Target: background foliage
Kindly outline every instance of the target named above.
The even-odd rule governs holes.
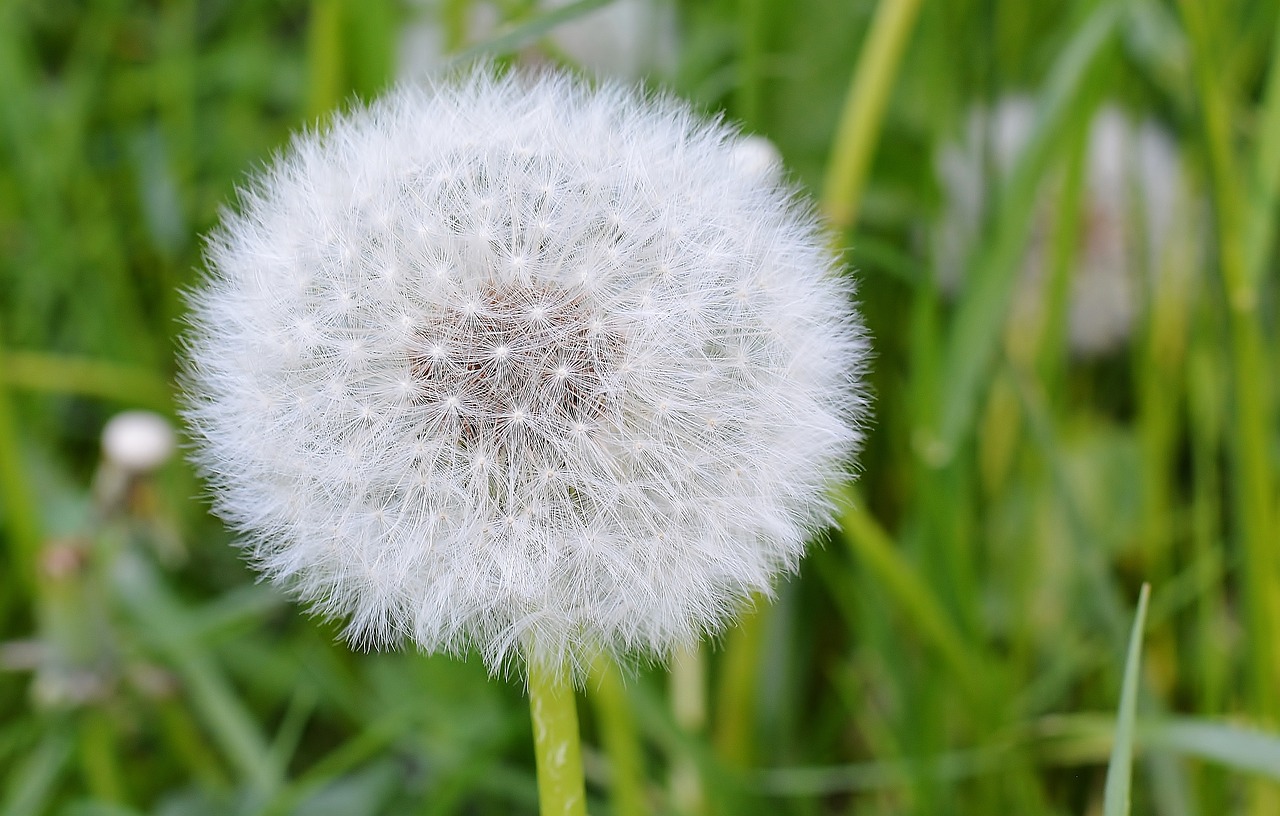
[[[0,5],[0,815],[532,813],[536,800],[527,709],[517,685],[488,679],[481,664],[410,654],[355,655],[250,574],[205,506],[191,471],[178,460],[118,496],[104,487],[97,435],[115,411],[142,406],[172,415],[182,289],[197,277],[201,239],[239,184],[297,129],[387,85],[422,42],[436,42],[440,66],[462,51],[526,64],[575,63],[571,29],[629,4],[623,36],[645,39],[627,70],[773,140],[795,179],[821,201],[860,280],[862,304],[875,339],[876,420],[839,528],[815,546],[801,573],[724,640],[682,658],[680,671],[633,667],[619,689],[606,673],[581,696],[594,813],[638,811],[610,793],[639,776],[641,812],[967,814],[1123,813],[1123,790],[1103,790],[1113,746],[1113,789],[1133,756],[1135,813],[1280,813],[1280,435],[1277,431],[1276,192],[1280,182],[1280,4],[1272,0],[690,0],[676,4],[444,0],[422,8],[384,0],[149,0],[3,0]],[[1105,104],[1158,124],[1175,141],[1192,190],[1169,271],[1148,258],[1126,342],[1102,355],[1074,355],[1063,330],[1071,275],[1090,237],[1083,178],[1091,118]],[[1015,93],[1035,100],[1033,129],[1016,156],[990,158],[979,233],[962,258],[942,257],[938,236],[952,215],[935,157],[964,134],[973,111]],[[1042,288],[1043,320],[1028,328],[1009,317],[1030,244],[1058,284]],[[1141,671],[1125,654],[1141,583],[1152,583]],[[961,266],[964,285],[944,293],[938,269]],[[1116,713],[1126,675],[1134,721]]]

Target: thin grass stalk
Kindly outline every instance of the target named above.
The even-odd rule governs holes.
[[[1102,5],[1081,25],[1052,67],[1037,113],[1037,124],[1000,191],[996,228],[990,243],[966,263],[968,284],[942,353],[945,399],[929,403],[936,415],[914,440],[922,458],[939,470],[953,458],[969,434],[998,349],[1032,219],[1033,205],[1041,181],[1057,149],[1071,133],[1064,125],[1093,109],[1093,95],[1086,92],[1100,77],[1100,68],[1106,64],[1121,16],[1116,6]]]
[[[1188,300],[1184,280],[1193,273],[1182,266],[1194,251],[1182,235],[1174,235],[1168,240],[1178,251],[1151,260],[1146,315],[1138,352],[1134,357],[1139,417],[1137,428],[1142,458],[1142,513],[1141,546],[1146,578],[1161,584],[1168,579],[1174,567],[1170,551],[1174,540],[1176,497],[1174,478],[1181,428],[1180,411],[1184,398],[1180,373],[1185,365]]]
[[[342,34],[343,0],[313,0],[307,35],[309,84],[306,105],[306,117],[309,122],[315,122],[329,112],[341,101],[344,83],[344,60]]]
[[[765,0],[740,0],[740,11],[738,15],[740,47],[739,67],[735,99],[737,116],[748,128],[757,129],[760,125],[762,64],[765,46],[764,42],[766,5]]]
[[[1066,367],[1071,297],[1071,283],[1079,249],[1085,169],[1090,149],[1090,118],[1081,116],[1073,125],[1074,134],[1066,150],[1067,158],[1061,194],[1059,198],[1049,258],[1050,270],[1046,292],[1045,319],[1036,344],[1036,371],[1046,393],[1054,397],[1060,395]]]
[[[898,74],[898,69],[920,10],[921,0],[881,0],[859,57],[836,130],[827,169],[821,208],[836,229],[850,229],[856,224],[870,162],[882,130],[882,123],[890,92]]]
[[[745,614],[728,634],[716,693],[714,739],[717,755],[731,768],[747,768],[753,760],[756,722],[756,698],[760,668],[760,658],[765,624],[771,608],[765,599],[757,599],[754,609]]]
[[[172,411],[172,396],[164,380],[145,367],[89,358],[39,352],[10,352],[5,353],[0,372],[0,388],[22,389],[53,394],[84,396],[116,401],[165,413]]]
[[[245,703],[238,697],[210,654],[190,639],[186,610],[169,592],[146,561],[135,554],[121,554],[114,568],[115,593],[125,604],[136,629],[142,622],[153,647],[167,660],[182,680],[187,695],[213,740],[218,743],[227,762],[235,768],[246,785],[255,792],[269,795],[278,790],[282,781],[266,740]]]
[[[699,642],[681,648],[672,659],[669,678],[673,718],[677,726],[691,739],[700,739],[705,731],[707,719],[707,697],[706,693],[707,669],[704,646]],[[670,782],[672,803],[676,812],[689,816],[703,813],[706,809],[706,797],[699,767],[694,757],[679,752],[673,759]]]
[[[166,4],[160,29],[161,51],[156,73],[156,102],[170,154],[168,165],[174,181],[181,189],[191,189],[196,179],[196,147],[199,143],[196,108],[197,100],[195,68],[196,46],[196,12],[194,0],[178,0]],[[185,227],[190,216],[189,211],[180,215]],[[180,197],[179,204],[188,203]]]
[[[604,750],[609,761],[610,775],[610,800],[615,816],[644,816],[648,811],[645,800],[642,751],[638,734],[620,670],[612,660],[601,656],[593,667],[590,700],[594,709]]]
[[[127,801],[124,774],[120,765],[120,750],[115,728],[105,711],[91,707],[81,713],[78,733],[82,767],[88,789],[99,802],[121,804]]]
[[[199,786],[209,791],[225,789],[230,785],[217,758],[208,745],[188,710],[177,698],[157,700],[157,712],[165,745],[172,751],[172,755],[185,767]]]
[[[68,718],[59,715],[43,731],[40,741],[21,762],[15,764],[6,775],[3,796],[0,800],[0,816],[38,816],[48,811],[51,803],[59,789],[59,783],[75,748],[74,733]]]
[[[506,56],[536,41],[557,27],[613,2],[613,0],[574,0],[564,5],[558,6],[539,14],[521,14],[491,38],[474,44],[454,54],[450,62],[450,67],[458,67],[472,64],[477,58]]]
[[[1274,245],[1277,217],[1277,206],[1280,201],[1280,13],[1278,13],[1270,58],[1270,69],[1260,113],[1252,175],[1254,182],[1245,232],[1246,246],[1245,270],[1247,280],[1256,286],[1263,276],[1266,261]]]
[[[15,413],[4,383],[0,381],[0,502],[3,506],[11,544],[8,549],[10,568],[5,571],[8,590],[3,593],[5,600],[0,603],[0,614],[6,616],[13,601],[23,597],[31,598],[36,584],[36,563],[41,542],[40,524],[35,494],[31,489],[22,455]],[[0,346],[0,371],[7,368],[7,351]]]
[[[1135,738],[1135,724],[1141,665],[1142,644],[1150,591],[1149,585],[1143,584],[1141,591],[1129,641],[1116,728],[1105,786],[1103,816],[1128,816],[1130,809],[1131,771]]]
[[[1223,88],[1210,30],[1219,6],[1205,0],[1181,0],[1180,6],[1191,41],[1215,209],[1221,283],[1226,294],[1228,347],[1232,374],[1230,385],[1232,421],[1228,423],[1238,535],[1245,558],[1242,571],[1250,647],[1247,662],[1253,712],[1266,726],[1274,726],[1280,713],[1280,701],[1274,691],[1280,680],[1280,650],[1276,648],[1277,624],[1280,619],[1280,580],[1273,548],[1280,536],[1273,519],[1275,492],[1269,460],[1274,424],[1267,386],[1274,372],[1266,365],[1256,283],[1250,276],[1244,241],[1245,201],[1231,139],[1232,108],[1227,89]]]
[[[850,490],[846,489],[837,497],[841,507],[839,526],[852,553],[902,606],[903,610],[949,666],[959,686],[973,699],[984,699],[982,680],[985,666],[971,653],[972,647],[955,628],[931,588],[895,548],[887,532],[861,506]]]
[[[586,801],[575,693],[562,674],[531,660],[528,667],[528,689],[534,740],[540,810],[541,816],[586,816]]]
[[[1192,477],[1191,532],[1192,553],[1196,563],[1223,559],[1221,489],[1219,453],[1223,444],[1222,367],[1206,343],[1196,343],[1188,357],[1186,377]],[[1221,713],[1227,696],[1232,662],[1225,647],[1227,624],[1225,588],[1220,583],[1213,591],[1202,592],[1196,604],[1194,629],[1197,638],[1189,655],[1197,668],[1194,676],[1196,711],[1209,716]],[[1207,769],[1200,785],[1204,803],[1225,801],[1227,786],[1222,771]]]

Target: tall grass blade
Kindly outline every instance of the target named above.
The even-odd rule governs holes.
[[[1141,591],[1129,644],[1118,714],[1118,721],[1108,769],[1104,798],[1104,816],[1128,816],[1130,809],[1130,792],[1132,760],[1134,751],[1136,710],[1143,635],[1150,591],[1150,585],[1144,584]]]

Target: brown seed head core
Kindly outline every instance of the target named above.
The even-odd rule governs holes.
[[[418,341],[410,356],[410,370],[418,384],[418,403],[440,415],[443,428],[451,430],[459,446],[468,448],[485,443],[507,447],[521,439],[566,438],[586,432],[606,416],[612,401],[611,373],[617,370],[621,340],[590,307],[588,298],[557,285],[489,282],[427,319],[418,333]]]

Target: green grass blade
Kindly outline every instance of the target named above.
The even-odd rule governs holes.
[[[994,240],[969,263],[968,286],[953,325],[942,370],[951,373],[944,390],[947,396],[935,429],[936,439],[925,439],[924,452],[929,461],[939,465],[949,462],[972,426],[986,379],[997,353],[1007,311],[1020,268],[1020,262],[1031,225],[1035,198],[1040,182],[1058,149],[1072,134],[1066,123],[1085,112],[1080,108],[1089,102],[1086,90],[1109,51],[1122,15],[1118,6],[1103,3],[1080,27],[1053,67],[1037,112],[1037,123],[1002,190]]]
[[[1255,183],[1245,231],[1245,270],[1247,280],[1256,287],[1263,274],[1265,263],[1275,238],[1277,203],[1280,199],[1280,16],[1278,16],[1271,54],[1271,66],[1259,119],[1259,128],[1256,139],[1256,154],[1253,162]]]
[[[41,540],[41,524],[38,514],[38,506],[22,455],[21,437],[16,415],[4,383],[0,380],[0,523],[0,529],[6,529],[8,537],[7,569],[13,577],[6,582],[7,596],[33,592],[35,578],[35,563]],[[4,617],[11,602],[8,596],[0,601],[0,618]],[[0,347],[0,367],[7,364],[7,353]]]
[[[249,709],[235,693],[210,654],[198,643],[185,637],[187,612],[162,584],[152,568],[139,557],[127,555],[121,557],[114,574],[120,597],[124,600],[139,629],[148,633],[155,648],[169,660],[182,679],[208,730],[223,750],[229,763],[239,770],[243,778],[259,793],[270,794],[280,785],[282,773],[268,743]]]
[[[1280,782],[1280,736],[1230,724],[1189,717],[1178,717],[1139,729],[1139,742],[1147,749],[1162,750],[1197,758],[1224,766],[1234,771],[1258,774]]]
[[[10,352],[5,353],[4,367],[0,367],[0,386],[54,394],[95,397],[165,412],[172,411],[172,396],[167,383],[147,368],[98,359],[38,352]]]
[[[842,510],[838,522],[851,551],[897,600],[925,637],[949,665],[963,688],[974,695],[980,694],[983,671],[960,632],[954,627],[939,601],[922,578],[897,551],[888,535],[872,517],[856,506],[851,492],[845,487],[837,498]]]
[[[72,735],[65,722],[55,722],[46,732],[41,742],[26,760],[14,766],[8,776],[6,793],[0,808],[0,816],[32,816],[43,812],[72,753],[73,745]]]
[[[1130,809],[1130,793],[1131,771],[1134,746],[1136,709],[1143,635],[1150,591],[1149,585],[1144,584],[1141,591],[1128,649],[1116,730],[1108,770],[1104,798],[1104,816],[1128,816]]]
[[[600,739],[610,766],[609,796],[615,816],[640,816],[646,812],[643,751],[621,670],[611,658],[599,657],[593,667],[588,695],[597,719]]]
[[[884,113],[902,57],[920,9],[921,0],[881,0],[858,61],[835,135],[824,186],[822,210],[836,227],[848,229],[855,224],[863,189],[872,155],[881,132]]]

